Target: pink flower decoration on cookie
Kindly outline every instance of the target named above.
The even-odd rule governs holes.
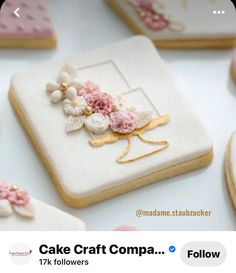
[[[130,226],[121,226],[116,228],[112,231],[137,231],[139,230],[134,227]]]
[[[27,192],[22,191],[18,190],[12,190],[14,191],[10,191],[7,198],[10,203],[14,205],[23,206],[29,203],[30,199],[30,198]]]
[[[5,199],[8,195],[10,191],[10,186],[3,181],[0,181],[0,200],[3,199]]]
[[[168,27],[169,26],[169,22],[160,14],[156,12],[153,6],[155,2],[156,1],[150,0],[138,0],[134,1],[131,1],[131,2],[135,9],[139,14],[145,25],[149,28],[154,31],[159,31]]]
[[[136,115],[130,112],[126,111],[119,111],[117,112],[111,113],[110,118],[110,126],[112,130],[112,131],[117,132],[123,134],[131,133],[134,129],[135,130],[138,120]]]
[[[34,216],[34,210],[32,204],[28,203],[30,202],[30,198],[27,192],[22,191],[15,185],[9,185],[5,182],[4,181],[0,181],[0,218],[2,217],[6,217],[10,216],[13,212],[14,211],[20,216],[27,218],[33,218]]]
[[[159,31],[166,28],[167,26],[168,28],[168,23],[165,19],[160,17],[159,19],[154,18],[156,17],[151,16],[150,17],[146,17],[144,20],[145,25],[151,29],[151,30],[155,31]]]
[[[92,109],[94,113],[100,113],[104,115],[109,115],[114,111],[115,107],[115,105],[112,96],[107,93],[103,92],[97,92],[97,91],[86,95],[85,98],[87,103]]]
[[[80,86],[79,87],[78,92],[78,96],[82,96],[86,97],[86,95],[94,92],[100,92],[100,88],[99,85],[96,84],[91,81],[86,81],[84,85]]]
[[[153,0],[133,0],[131,1],[130,1],[138,12],[145,12],[149,13],[152,12],[152,6],[154,2]]]

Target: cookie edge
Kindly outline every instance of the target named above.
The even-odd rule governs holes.
[[[233,62],[232,60],[230,67],[230,71],[231,77],[234,83],[236,84],[236,74],[233,68]]]
[[[56,48],[57,44],[57,40],[56,36],[52,36],[52,37],[36,39],[0,39],[0,48],[15,48],[34,49],[51,49]]]
[[[232,141],[232,137],[231,137],[228,143],[226,148],[224,164],[225,174],[225,178],[228,191],[231,198],[232,203],[235,211],[236,213],[236,191],[235,187],[233,183],[230,166],[230,158],[231,152],[230,152]]]

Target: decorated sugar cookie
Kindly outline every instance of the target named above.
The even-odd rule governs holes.
[[[236,54],[234,54],[232,58],[231,67],[231,74],[232,78],[236,84]]]
[[[225,156],[225,171],[226,181],[229,193],[231,197],[233,205],[236,211],[236,132],[234,132],[231,137],[228,144]]]
[[[0,47],[9,48],[54,48],[56,45],[56,40],[54,31],[52,23],[47,7],[43,1],[44,0],[6,0],[3,5],[0,14]]]
[[[27,192],[22,190],[16,185],[11,185],[4,181],[0,179],[0,231],[14,231],[51,230],[84,230],[84,225],[82,221],[61,211],[57,209],[47,205],[31,197]]]
[[[233,3],[229,0],[203,0],[199,1],[191,0],[106,0],[109,4],[127,23],[135,33],[145,35],[152,39],[158,47],[169,48],[216,48],[233,47],[236,43],[236,24],[235,9]],[[219,11],[224,13],[218,14]]]
[[[67,203],[74,207],[83,207],[91,204],[135,189],[157,181],[202,167],[207,166],[212,161],[212,142],[206,130],[180,91],[173,77],[149,40],[144,37],[134,37],[113,45],[75,56],[62,62],[50,63],[18,73],[12,78],[9,96],[12,105],[40,155],[60,194]]]

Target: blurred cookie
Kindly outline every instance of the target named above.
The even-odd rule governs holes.
[[[35,49],[46,48],[54,48],[56,45],[56,39],[52,22],[50,18],[49,13],[47,7],[42,0],[6,0],[2,7],[0,15],[0,47],[5,48],[31,48]]]
[[[0,180],[0,231],[68,231],[70,230],[75,231],[85,230],[85,226],[83,222],[79,219],[68,214],[31,197],[27,192],[23,191],[18,187],[14,185],[9,185],[4,181]]]
[[[231,66],[231,74],[233,81],[234,79],[235,85],[236,83],[236,54],[234,54],[232,59]]]
[[[236,23],[235,8],[230,0],[222,0],[214,1],[204,0],[200,1],[192,0],[106,0],[116,13],[122,17],[136,34],[142,34],[147,36],[154,42],[157,47],[170,48],[218,48],[233,47],[236,43]],[[223,12],[218,15],[218,11]]]
[[[227,186],[232,200],[233,205],[236,211],[236,130],[232,135],[228,143],[225,156],[225,174]]]

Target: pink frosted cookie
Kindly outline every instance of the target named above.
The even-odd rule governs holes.
[[[232,59],[231,68],[231,74],[234,81],[236,84],[236,53],[235,53]]]
[[[126,226],[121,226],[114,229],[113,231],[137,231],[139,230],[134,227],[128,226],[124,225]]]
[[[236,130],[232,135],[228,143],[225,156],[225,174],[227,186],[232,200],[233,205],[236,212]]]
[[[6,0],[2,7],[0,14],[0,47],[9,48],[54,48],[56,45],[56,40],[52,23],[51,19],[50,19],[47,7],[42,0]],[[18,18],[17,13],[19,16]]]
[[[49,206],[42,202],[30,197],[28,193],[22,190],[16,186],[7,184],[5,181],[0,180],[0,231],[21,231],[46,230],[44,231],[57,230],[61,231],[68,230],[73,230],[77,231],[85,229],[84,223],[79,219],[72,216],[60,210],[53,207]]]
[[[199,1],[193,0],[106,0],[114,10],[119,15],[123,18],[135,33],[145,35],[154,41],[157,47],[170,48],[216,48],[233,47],[236,43],[236,24],[235,9],[231,0],[203,0]],[[218,14],[218,11],[223,11],[223,13]]]

